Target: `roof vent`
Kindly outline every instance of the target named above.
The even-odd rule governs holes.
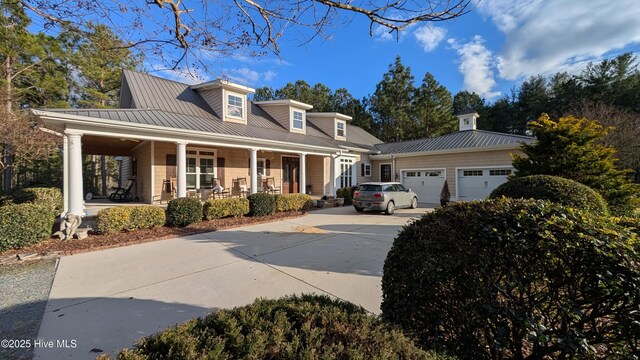
[[[477,130],[477,119],[479,116],[479,114],[469,107],[467,107],[456,116],[459,118],[459,131],[473,130]]]

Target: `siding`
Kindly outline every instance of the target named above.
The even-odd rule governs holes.
[[[327,182],[325,178],[326,173],[328,169],[325,172],[325,159],[326,157],[314,155],[306,155],[306,171],[307,175],[306,180],[307,185],[311,185],[311,195],[316,196],[325,195],[325,187]]]
[[[282,126],[288,131],[290,130],[290,107],[287,105],[258,105]]]
[[[144,142],[133,149],[132,154],[136,159],[137,174],[136,178],[134,198],[137,197],[142,202],[147,202],[151,200],[152,185],[151,183],[152,179],[151,172],[151,142]]]
[[[306,118],[312,123],[319,129],[327,135],[332,138],[334,138],[335,130],[335,118],[317,118],[313,117],[313,113],[309,113]]]
[[[209,89],[207,90],[199,90],[198,92],[202,98],[206,101],[216,114],[217,116],[221,118],[223,113],[223,96],[222,89]]]
[[[524,155],[520,150],[498,150],[496,151],[489,151],[460,153],[416,156],[399,158],[395,159],[395,171],[399,176],[402,170],[415,169],[446,168],[446,176],[453,199],[458,196],[455,192],[456,186],[456,176],[455,167],[478,167],[508,165],[512,165],[511,153],[520,155]],[[373,181],[380,181],[380,164],[385,163],[390,163],[392,160],[372,160],[372,177]]]

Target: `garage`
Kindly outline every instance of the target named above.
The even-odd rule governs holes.
[[[402,182],[405,187],[409,188],[417,194],[420,203],[439,203],[440,195],[445,179],[446,175],[445,169],[428,169],[424,170],[402,170]]]
[[[465,201],[478,200],[482,200],[488,197],[492,191],[494,189],[508,180],[508,176],[512,174],[513,170],[512,166],[505,166],[503,167],[481,168],[473,168],[457,169],[457,180],[456,178],[457,188],[458,200]]]

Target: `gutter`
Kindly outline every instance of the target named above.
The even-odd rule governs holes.
[[[370,155],[370,159],[375,160],[390,160],[394,158],[398,158],[422,156],[426,156],[444,154],[466,153],[473,152],[495,151],[504,150],[516,150],[520,149],[520,144],[510,144],[506,145],[489,146],[477,147],[461,148],[440,150],[416,152],[404,153],[383,154],[379,151],[375,154]]]

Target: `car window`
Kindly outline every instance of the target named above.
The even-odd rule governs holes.
[[[360,191],[367,191],[365,192],[372,191],[370,192],[377,191],[381,191],[381,186],[379,185],[360,185],[359,190]]]
[[[394,186],[395,185],[385,185],[383,191],[388,192],[390,192],[395,191]]]
[[[406,188],[401,184],[396,184],[395,187],[396,187],[396,191],[406,191]]]

